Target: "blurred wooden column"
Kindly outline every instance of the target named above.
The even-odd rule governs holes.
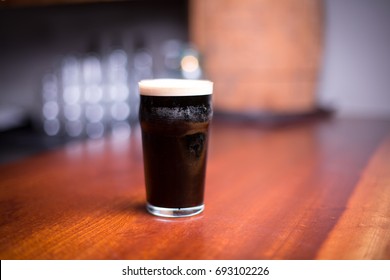
[[[297,113],[312,111],[316,105],[316,91],[322,51],[323,15],[322,1],[315,0],[190,0],[190,32],[191,40],[198,48],[203,56],[203,65],[206,77],[215,82],[215,91],[214,100],[216,109],[221,111],[240,112]]]

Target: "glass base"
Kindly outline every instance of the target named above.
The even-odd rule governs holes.
[[[148,203],[147,203],[146,207],[149,213],[150,213],[157,216],[164,217],[187,217],[196,215],[200,213],[204,210],[204,206],[203,204],[199,206],[183,208],[167,208],[154,206]]]

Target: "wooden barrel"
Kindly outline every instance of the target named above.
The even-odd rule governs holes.
[[[265,0],[190,0],[190,36],[191,40],[203,55],[203,68],[206,77],[215,82],[214,93],[215,110],[231,112],[263,112],[280,114],[287,113],[301,113],[313,111],[316,106],[316,93],[319,70],[321,63],[323,32],[323,11],[322,0],[281,0],[275,1]]]

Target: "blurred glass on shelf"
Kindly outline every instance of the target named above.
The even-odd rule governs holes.
[[[161,53],[163,57],[164,65],[165,72],[168,77],[177,78],[181,78],[180,62],[182,54],[183,44],[180,40],[167,40],[162,44],[161,49]]]
[[[50,136],[63,136],[71,138],[85,138],[98,139],[109,133],[116,138],[129,138],[133,128],[138,124],[138,108],[139,104],[138,81],[143,79],[162,78],[174,78],[197,79],[202,77],[199,54],[194,48],[179,40],[171,39],[166,41],[158,48],[159,52],[152,53],[152,49],[143,37],[138,36],[134,38],[131,51],[126,49],[116,42],[106,52],[98,53],[96,46],[87,51],[84,55],[68,55],[63,58],[59,67],[47,74],[42,79],[41,93],[42,103],[41,113],[42,119],[42,126],[45,133]],[[154,60],[163,61],[163,67],[156,76]]]
[[[183,78],[188,79],[200,79],[202,76],[202,71],[200,65],[200,55],[198,51],[194,48],[192,47],[188,47],[184,49],[183,54],[180,61],[181,71]]]
[[[166,77],[173,78],[196,79],[201,79],[203,76],[200,60],[200,53],[192,46],[178,40],[168,40],[162,44],[161,48],[161,52],[163,56]]]

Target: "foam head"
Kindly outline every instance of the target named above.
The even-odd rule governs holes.
[[[186,96],[207,95],[211,95],[213,90],[213,84],[211,81],[203,80],[196,80],[174,79],[151,79],[149,80],[143,80],[139,82],[139,89],[141,95],[154,96]]]

